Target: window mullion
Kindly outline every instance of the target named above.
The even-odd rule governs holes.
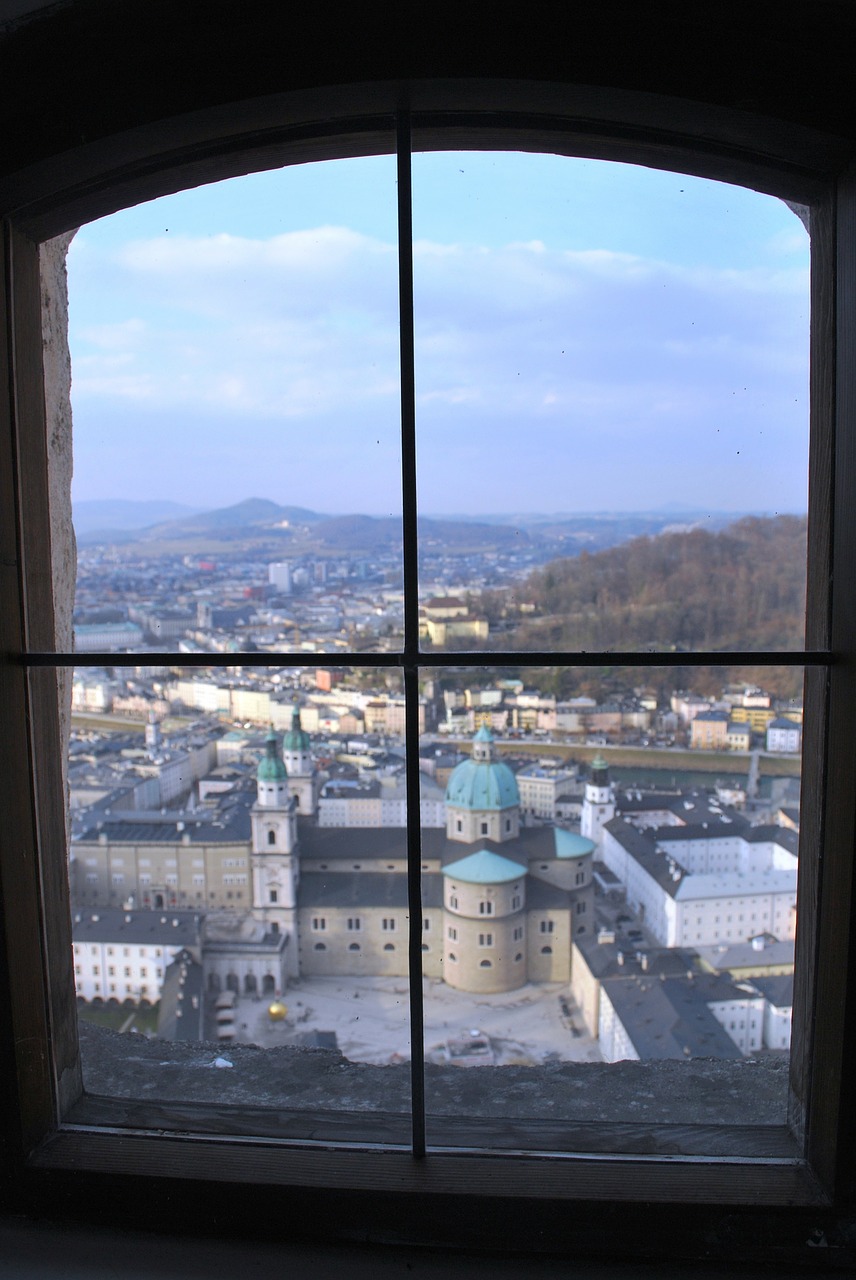
[[[408,953],[411,1061],[412,1151],[417,1158],[425,1155],[425,1107],[422,967],[422,923],[418,687],[418,577],[413,284],[411,160],[411,132],[409,107],[403,102],[397,114],[397,167],[402,491],[403,516],[404,646],[407,854],[409,929]]]

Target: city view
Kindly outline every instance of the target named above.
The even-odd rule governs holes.
[[[419,645],[444,663],[419,670],[422,974],[409,972],[404,685],[394,659],[404,644],[405,596],[402,535],[392,161],[352,161],[353,218],[345,226],[329,165],[294,176],[313,222],[268,228],[255,206],[232,226],[215,202],[204,237],[193,222],[216,188],[167,201],[83,229],[69,259],[76,450],[74,515],[78,557],[68,783],[74,966],[85,1057],[91,1026],[163,1041],[204,1041],[225,1063],[234,1044],[335,1050],[351,1061],[385,1066],[411,1059],[410,983],[422,982],[425,1061],[441,1068],[786,1056],[790,1045],[803,726],[802,669],[786,659],[803,646],[806,580],[806,234],[780,202],[694,179],[543,157],[414,156]],[[620,177],[643,209],[666,196],[689,210],[663,214],[662,242],[641,214],[632,232],[612,211]],[[534,179],[504,228],[485,221],[478,197],[527,173]],[[553,165],[574,165],[578,205],[562,240]],[[422,164],[442,195],[420,200]],[[544,665],[514,663],[525,652],[545,653]],[[722,233],[702,251],[698,226]]]

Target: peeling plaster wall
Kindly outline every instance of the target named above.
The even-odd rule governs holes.
[[[73,456],[71,392],[71,361],[68,340],[68,291],[66,261],[68,248],[77,231],[71,231],[42,244],[40,252],[44,373],[52,566],[56,649],[67,652],[73,649],[73,613],[77,566],[76,543],[72,521],[71,488]],[[67,748],[70,730],[71,692],[73,673],[70,669],[57,669],[57,680],[61,740]],[[63,750],[62,764],[64,789],[67,793],[67,750]]]

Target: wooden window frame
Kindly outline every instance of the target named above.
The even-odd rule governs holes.
[[[0,182],[3,229],[0,402],[3,429],[0,462],[0,694],[7,726],[0,738],[0,809],[3,813],[0,1014],[12,1033],[0,1042],[5,1100],[4,1149],[26,1186],[67,1185],[79,1174],[261,1185],[322,1193],[384,1191],[406,1196],[513,1198],[520,1204],[547,1201],[662,1205],[810,1206],[812,1211],[847,1204],[854,1191],[854,1067],[856,1063],[854,884],[856,701],[856,522],[848,517],[856,474],[856,177],[849,147],[832,136],[721,108],[636,94],[545,84],[450,81],[413,83],[404,94],[401,85],[342,86],[211,109],[84,145]],[[793,1160],[613,1155],[541,1159],[531,1153],[445,1152],[437,1158],[395,1146],[330,1149],[246,1137],[242,1141],[74,1123],[70,1118],[81,1094],[67,882],[63,857],[66,839],[56,670],[58,646],[52,599],[50,487],[43,375],[39,243],[85,221],[169,191],[284,164],[388,151],[389,132],[406,121],[417,149],[526,149],[639,163],[746,185],[812,208],[812,428],[806,669],[807,721],[803,747],[804,795],[795,1023],[800,1030],[792,1052],[790,1125],[796,1145]],[[417,646],[389,663],[405,670],[408,744],[418,742],[417,675],[424,662]],[[419,813],[416,752],[409,753],[408,808]],[[411,908],[411,947],[421,949],[421,912]],[[418,847],[411,848],[410,888],[419,877]],[[515,665],[534,665],[537,655],[515,655]]]

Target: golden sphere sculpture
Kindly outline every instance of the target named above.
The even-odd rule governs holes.
[[[269,1006],[268,1011],[268,1015],[271,1021],[279,1022],[285,1019],[288,1011],[287,1008],[281,1001],[275,1000]]]

